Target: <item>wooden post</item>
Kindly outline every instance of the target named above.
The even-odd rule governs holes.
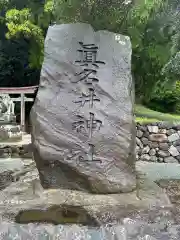
[[[21,129],[24,133],[25,131],[25,102],[24,93],[21,93]]]

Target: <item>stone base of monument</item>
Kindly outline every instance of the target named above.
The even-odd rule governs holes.
[[[118,222],[122,220],[125,217],[131,216],[139,211],[149,210],[152,208],[167,207],[171,207],[171,204],[165,192],[154,183],[150,182],[146,179],[141,179],[139,186],[138,197],[136,191],[131,193],[98,195],[77,191],[62,189],[52,189],[44,190],[41,186],[38,176],[37,170],[35,168],[30,171],[24,176],[20,177],[18,181],[13,183],[1,192],[0,201],[0,209],[1,221],[6,221],[22,223],[39,222],[49,222],[57,224],[70,223],[80,223],[86,225],[94,225],[99,226],[103,224]]]
[[[3,239],[13,239],[14,236],[31,238],[37,234],[36,239],[41,239],[42,236],[52,237],[56,236],[57,239],[72,240],[76,239],[75,236],[81,236],[81,240],[87,240],[90,235],[92,239],[125,240],[141,240],[149,239],[151,240],[180,239],[172,237],[180,233],[178,226],[177,216],[179,212],[174,213],[174,209],[164,190],[154,183],[140,175],[138,183],[139,190],[131,193],[98,195],[78,191],[62,189],[50,189],[44,190],[40,184],[38,172],[34,165],[30,165],[28,170],[23,174],[19,175],[17,179],[14,178],[14,182],[1,192],[0,197],[0,236],[4,235]],[[56,228],[54,225],[58,225]]]
[[[9,125],[1,125],[0,128],[0,142],[4,141],[8,141],[10,142],[14,141],[18,141],[22,140],[22,132],[20,128],[21,127],[17,125],[13,125],[7,124]]]

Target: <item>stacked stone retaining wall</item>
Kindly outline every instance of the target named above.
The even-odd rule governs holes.
[[[162,123],[144,124],[138,124],[137,122],[136,129],[136,157],[137,161],[139,160],[151,162],[180,163],[180,124],[176,124],[164,123],[160,122]]]

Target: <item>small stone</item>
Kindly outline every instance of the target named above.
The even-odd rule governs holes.
[[[165,163],[178,163],[178,159],[177,161],[174,157],[170,156],[171,157],[165,157],[164,160]]]
[[[144,132],[148,131],[147,130],[147,127],[143,125],[139,125],[138,128],[138,130],[140,130]]]
[[[172,130],[173,128],[177,133],[178,129],[176,124],[172,126]]]
[[[180,137],[178,133],[175,133],[169,136],[168,137],[168,141],[171,142],[177,141]]]
[[[12,155],[8,153],[7,153],[3,153],[1,156],[1,158],[8,158]]]
[[[166,157],[170,156],[170,153],[167,151],[165,151],[159,150],[157,153],[158,156],[163,158]]]
[[[141,156],[141,160],[145,161],[149,161],[150,160],[150,156],[148,154],[144,154]]]
[[[149,143],[148,139],[143,137],[141,140],[144,145],[148,145],[148,141]]]
[[[137,153],[140,149],[140,148],[137,144],[136,146],[136,149],[135,149]]]
[[[165,129],[159,129],[159,133],[164,134],[168,133],[167,132],[167,130]]]
[[[137,145],[141,148],[143,148],[143,145],[140,139],[136,137],[136,141]]]
[[[4,153],[8,153],[12,151],[11,150],[9,147],[7,147],[3,149],[4,151]]]
[[[151,140],[148,144],[150,147],[150,148],[154,149],[159,147],[157,146],[159,146],[157,142],[151,142]]]
[[[141,130],[137,130],[136,135],[139,139],[140,138],[143,136],[143,132]]]
[[[0,157],[3,156],[4,152],[5,154],[4,150],[5,149],[0,149]]]
[[[167,130],[172,129],[172,124],[168,122],[160,122],[159,125],[160,128],[167,129]]]
[[[164,158],[160,157],[159,156],[157,161],[161,163],[164,162]]]
[[[20,157],[19,154],[20,153],[12,153],[12,157],[16,158]]]
[[[150,156],[150,161],[155,162],[157,162],[158,158],[155,156]]]
[[[152,134],[149,136],[149,140],[153,141],[154,142],[166,142],[167,140],[167,136],[164,134]]]
[[[159,143],[159,149],[162,150],[168,150],[169,148],[169,147],[168,143]]]
[[[158,126],[147,126],[149,132],[152,133],[158,133],[159,129]]]
[[[177,148],[172,145],[169,149],[170,150],[168,150],[170,154],[174,157],[178,156],[179,154],[179,150],[178,152]]]
[[[19,147],[15,146],[13,146],[11,147],[12,153],[19,153],[20,151]]]
[[[169,136],[174,134],[175,133],[177,132],[173,129],[169,129],[168,131],[167,129],[167,135]]]
[[[151,149],[149,152],[150,157],[151,156],[155,156],[156,154],[156,150],[155,149]]]
[[[176,148],[180,153],[180,146],[176,146]]]
[[[142,154],[146,154],[149,153],[150,147],[148,145],[142,149]]]
[[[178,130],[180,130],[180,125],[177,125],[176,128]]]
[[[179,155],[175,157],[177,158],[176,159],[180,162],[180,155]]]
[[[30,152],[26,153],[21,154],[21,157],[24,158],[30,158],[31,160],[32,156],[32,153]]]
[[[174,147],[179,146],[180,146],[180,139],[176,140],[178,141],[173,142],[173,146],[176,146]]]
[[[145,138],[149,138],[150,133],[147,131],[145,133],[144,131],[143,137]]]

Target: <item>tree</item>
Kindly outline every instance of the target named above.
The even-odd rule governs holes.
[[[0,64],[0,69],[4,69],[3,75],[11,76],[14,68],[14,61],[12,65],[11,57],[13,59],[11,52],[8,54],[9,43],[13,48],[21,47],[22,55],[19,65],[22,69],[23,63],[27,68],[21,70],[26,77],[26,72],[30,73],[40,71],[41,65],[43,60],[44,40],[48,26],[52,22],[60,23],[79,22],[90,23],[96,30],[103,29],[131,36],[133,50],[132,61],[132,71],[135,81],[136,91],[136,95],[139,100],[146,102],[150,101],[153,95],[163,86],[174,81],[178,76],[178,67],[177,63],[178,57],[177,50],[180,44],[179,29],[179,17],[176,10],[179,3],[168,0],[115,0],[117,1],[109,0],[107,1],[97,0],[25,0],[0,0],[1,15],[0,22],[0,41],[3,41],[3,46],[7,44],[7,51],[0,46],[1,51],[0,56],[3,60]],[[19,59],[19,56],[14,49],[14,53]],[[9,62],[9,68],[5,67]],[[176,70],[172,70],[174,66]]]

